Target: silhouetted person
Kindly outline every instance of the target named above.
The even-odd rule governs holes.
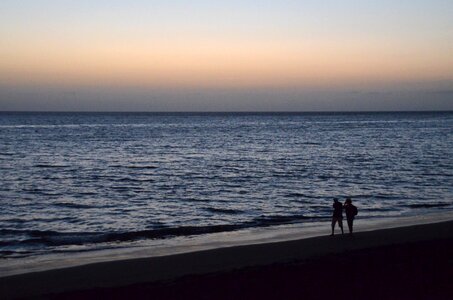
[[[334,198],[333,210],[332,223],[332,231],[331,235],[333,236],[336,223],[338,222],[339,226],[341,229],[342,234],[344,234],[343,228],[342,217],[343,205],[339,202],[337,198]]]
[[[347,198],[345,202],[344,207],[346,214],[347,221],[349,229],[349,233],[352,234],[353,232],[353,224],[354,218],[357,214],[358,212],[357,207],[352,204],[352,200],[349,198]]]

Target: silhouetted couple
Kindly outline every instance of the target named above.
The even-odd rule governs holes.
[[[338,222],[339,226],[341,230],[342,234],[344,234],[343,227],[343,209],[345,210],[346,214],[347,221],[349,229],[349,233],[352,234],[353,232],[353,222],[354,218],[357,214],[358,211],[356,207],[352,204],[352,200],[349,198],[347,198],[344,204],[340,203],[337,198],[334,198],[333,208],[332,225],[332,231],[331,235],[333,236],[336,223]]]

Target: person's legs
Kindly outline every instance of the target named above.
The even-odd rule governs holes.
[[[338,218],[339,228],[340,226],[342,234],[344,234],[343,227],[342,218]]]
[[[332,217],[332,221],[331,228],[332,226],[332,231],[331,235],[334,235],[334,231],[335,225],[337,221],[335,217]]]
[[[347,221],[349,229],[349,233],[352,234],[353,232],[353,220],[355,219],[351,218],[348,218]]]

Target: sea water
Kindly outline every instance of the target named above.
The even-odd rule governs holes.
[[[0,113],[0,258],[7,261],[58,253],[68,253],[126,247],[144,241],[171,241],[183,237],[195,237],[215,233],[226,233],[295,224],[316,224],[330,219],[332,199],[350,197],[359,209],[358,219],[367,220],[405,217],[436,212],[453,212],[453,112],[335,113]]]

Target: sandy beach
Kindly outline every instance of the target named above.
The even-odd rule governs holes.
[[[453,262],[450,257],[453,252],[453,221],[355,233],[353,237],[348,235],[324,236],[291,241],[231,247],[166,256],[97,263],[74,267],[11,276],[0,278],[0,294],[2,299],[27,298],[62,298],[69,299],[104,298],[201,299],[221,298],[225,299],[276,298],[289,298],[322,299],[326,297],[363,299],[365,297],[379,299],[447,299],[453,295],[453,287],[449,287],[449,279],[453,274]]]

